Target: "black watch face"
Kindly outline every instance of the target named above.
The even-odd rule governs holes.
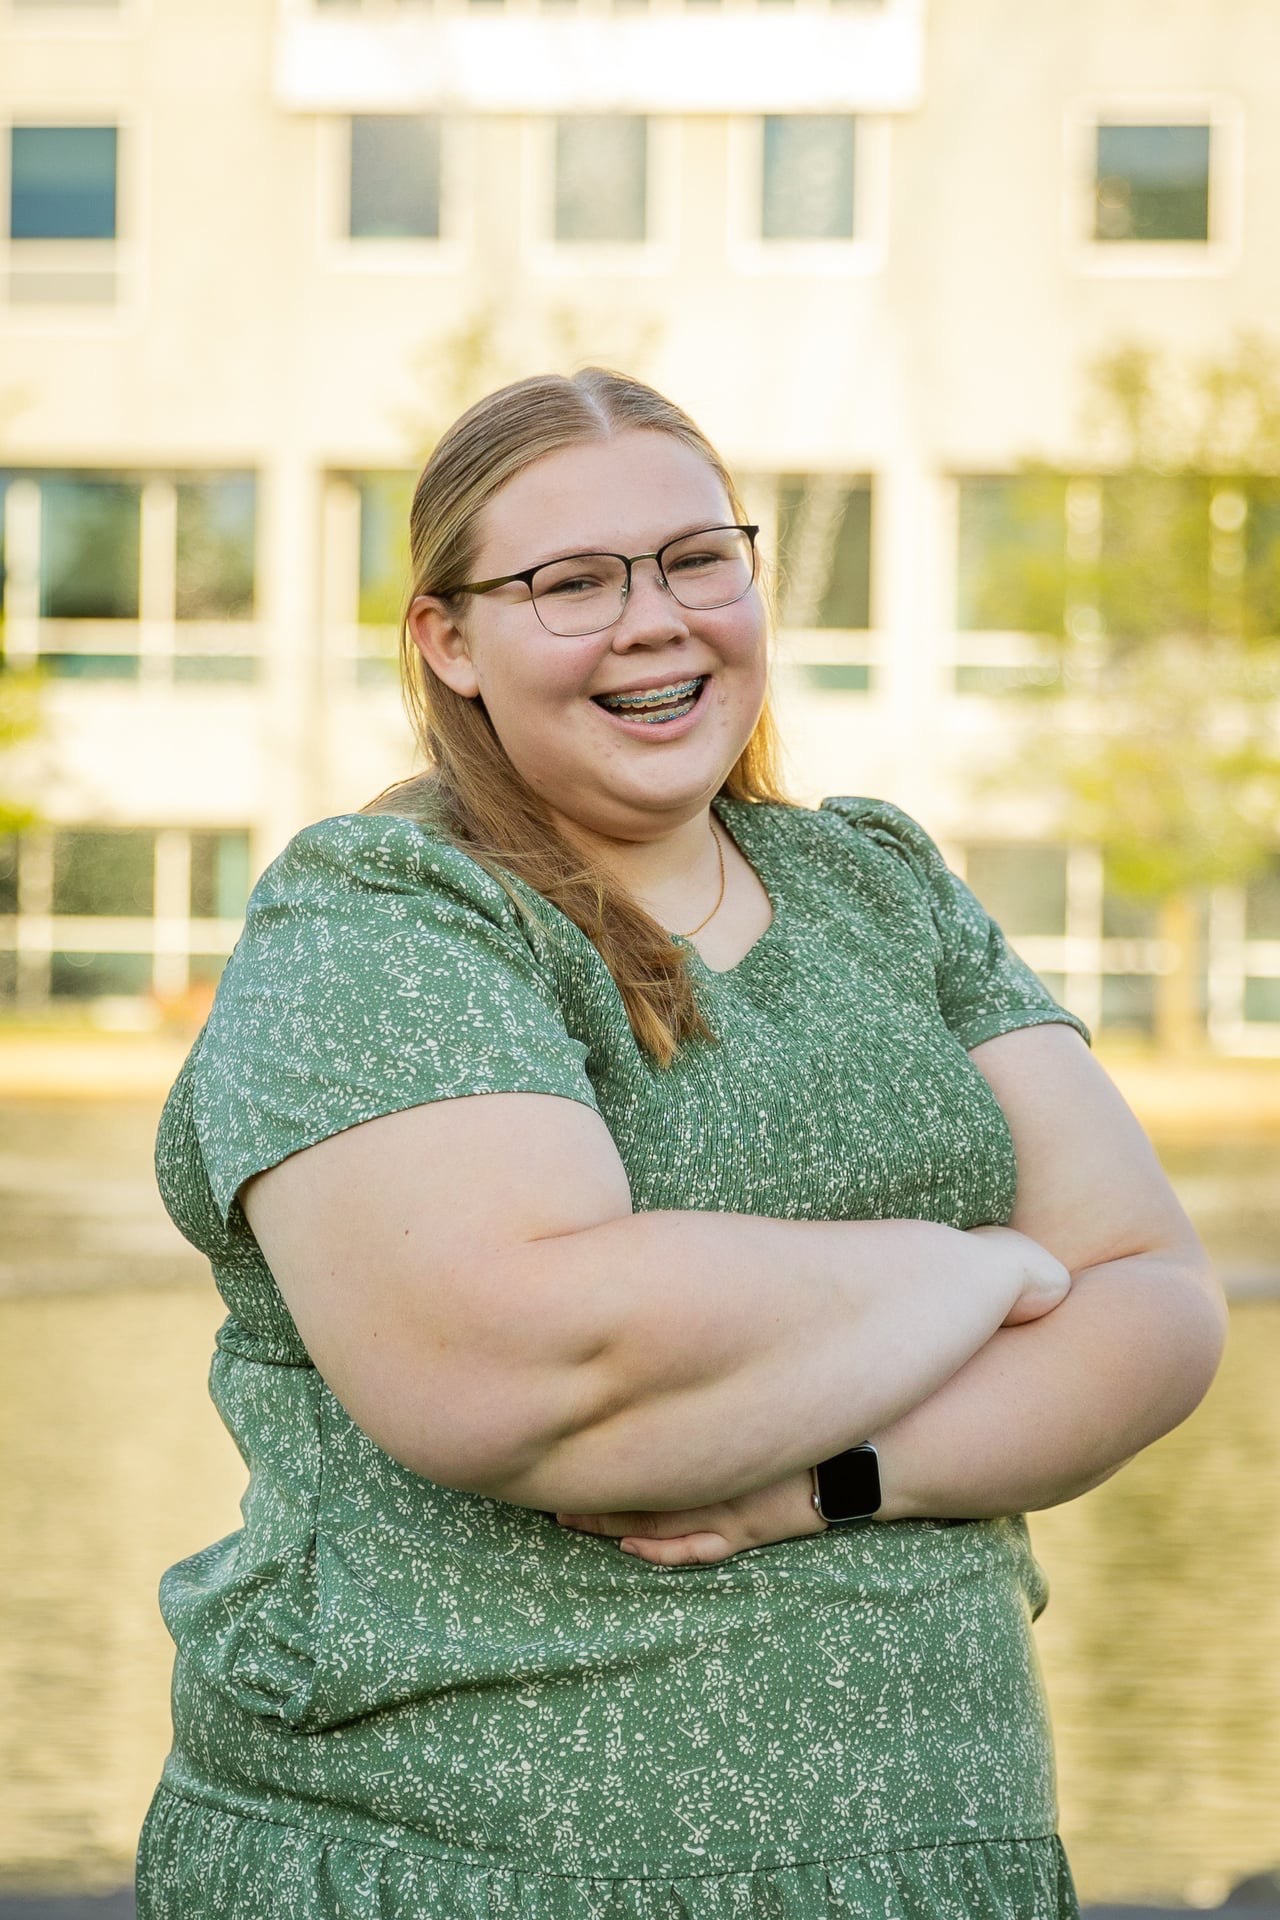
[[[870,1445],[849,1450],[821,1464],[818,1475],[820,1502],[823,1515],[829,1522],[868,1517],[877,1511],[882,1503],[877,1454]]]

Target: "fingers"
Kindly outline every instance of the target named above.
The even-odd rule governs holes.
[[[557,1523],[573,1529],[607,1537],[629,1537],[655,1539],[670,1539],[687,1535],[696,1527],[700,1515],[696,1510],[683,1512],[667,1511],[584,1514],[555,1513]]]
[[[558,1513],[554,1516],[559,1524],[579,1531],[606,1536],[619,1536],[638,1531],[645,1523],[645,1517],[638,1514],[580,1514]]]
[[[624,1551],[655,1564],[669,1566],[711,1564],[731,1557],[732,1549],[723,1536],[708,1531],[665,1539],[623,1538],[619,1544]]]

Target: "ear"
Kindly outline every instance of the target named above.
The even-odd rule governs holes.
[[[413,600],[409,609],[407,625],[409,634],[428,666],[443,683],[465,698],[478,697],[479,684],[462,627],[445,602],[437,596],[421,595]]]

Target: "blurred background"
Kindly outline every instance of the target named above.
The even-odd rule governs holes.
[[[1031,1519],[1053,1597],[1036,1633],[1058,1736],[1063,1835],[1086,1903],[1263,1904],[1280,1847],[1280,525],[1280,8],[1263,0],[497,0],[0,0],[0,1520],[6,1545],[0,1577],[0,1891],[119,1888],[168,1744],[169,1649],[154,1594],[163,1567],[236,1528],[244,1471],[204,1389],[220,1302],[154,1195],[150,1152],[159,1106],[206,1012],[256,877],[301,824],[357,807],[414,764],[395,671],[411,485],[440,428],[482,392],[525,373],[601,361],[647,378],[692,412],[734,467],[781,584],[775,682],[794,796],[885,795],[921,819],[1053,993],[1084,1018],[1209,1247],[1231,1298],[1231,1339],[1219,1379],[1193,1418],[1093,1495]]]

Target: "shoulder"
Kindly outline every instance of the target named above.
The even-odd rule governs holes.
[[[548,993],[545,919],[535,895],[512,876],[503,882],[441,834],[409,817],[343,813],[301,828],[263,872],[250,894],[240,938],[218,985],[213,1026],[219,1030],[233,1010],[239,1022],[249,1000],[265,1013],[282,998],[367,1008],[419,998],[428,992],[451,1004],[513,972],[542,994]]]
[[[404,815],[352,813],[326,817],[299,830],[264,871],[250,895],[248,917],[274,906],[368,898],[369,904],[387,911],[398,896],[443,896],[463,900],[505,918],[512,907],[511,895],[487,870],[435,829]]]
[[[831,824],[829,830],[848,840],[852,836],[866,843],[911,861],[920,860],[930,863],[943,860],[939,848],[920,822],[894,803],[884,798],[859,796],[831,796],[824,799],[816,811],[819,818]]]
[[[958,915],[978,906],[924,826],[892,800],[872,796],[829,796],[815,809],[803,809],[792,830],[798,837],[797,849],[828,887],[844,896],[850,888],[895,924],[913,926],[933,944],[953,926]]]
[[[900,882],[904,876],[932,891],[941,876],[951,872],[940,849],[921,823],[889,799],[867,796],[828,796],[816,807],[777,807],[779,831],[788,836],[798,852],[806,853],[811,860],[840,872],[858,871],[865,877],[878,875],[887,882]]]

